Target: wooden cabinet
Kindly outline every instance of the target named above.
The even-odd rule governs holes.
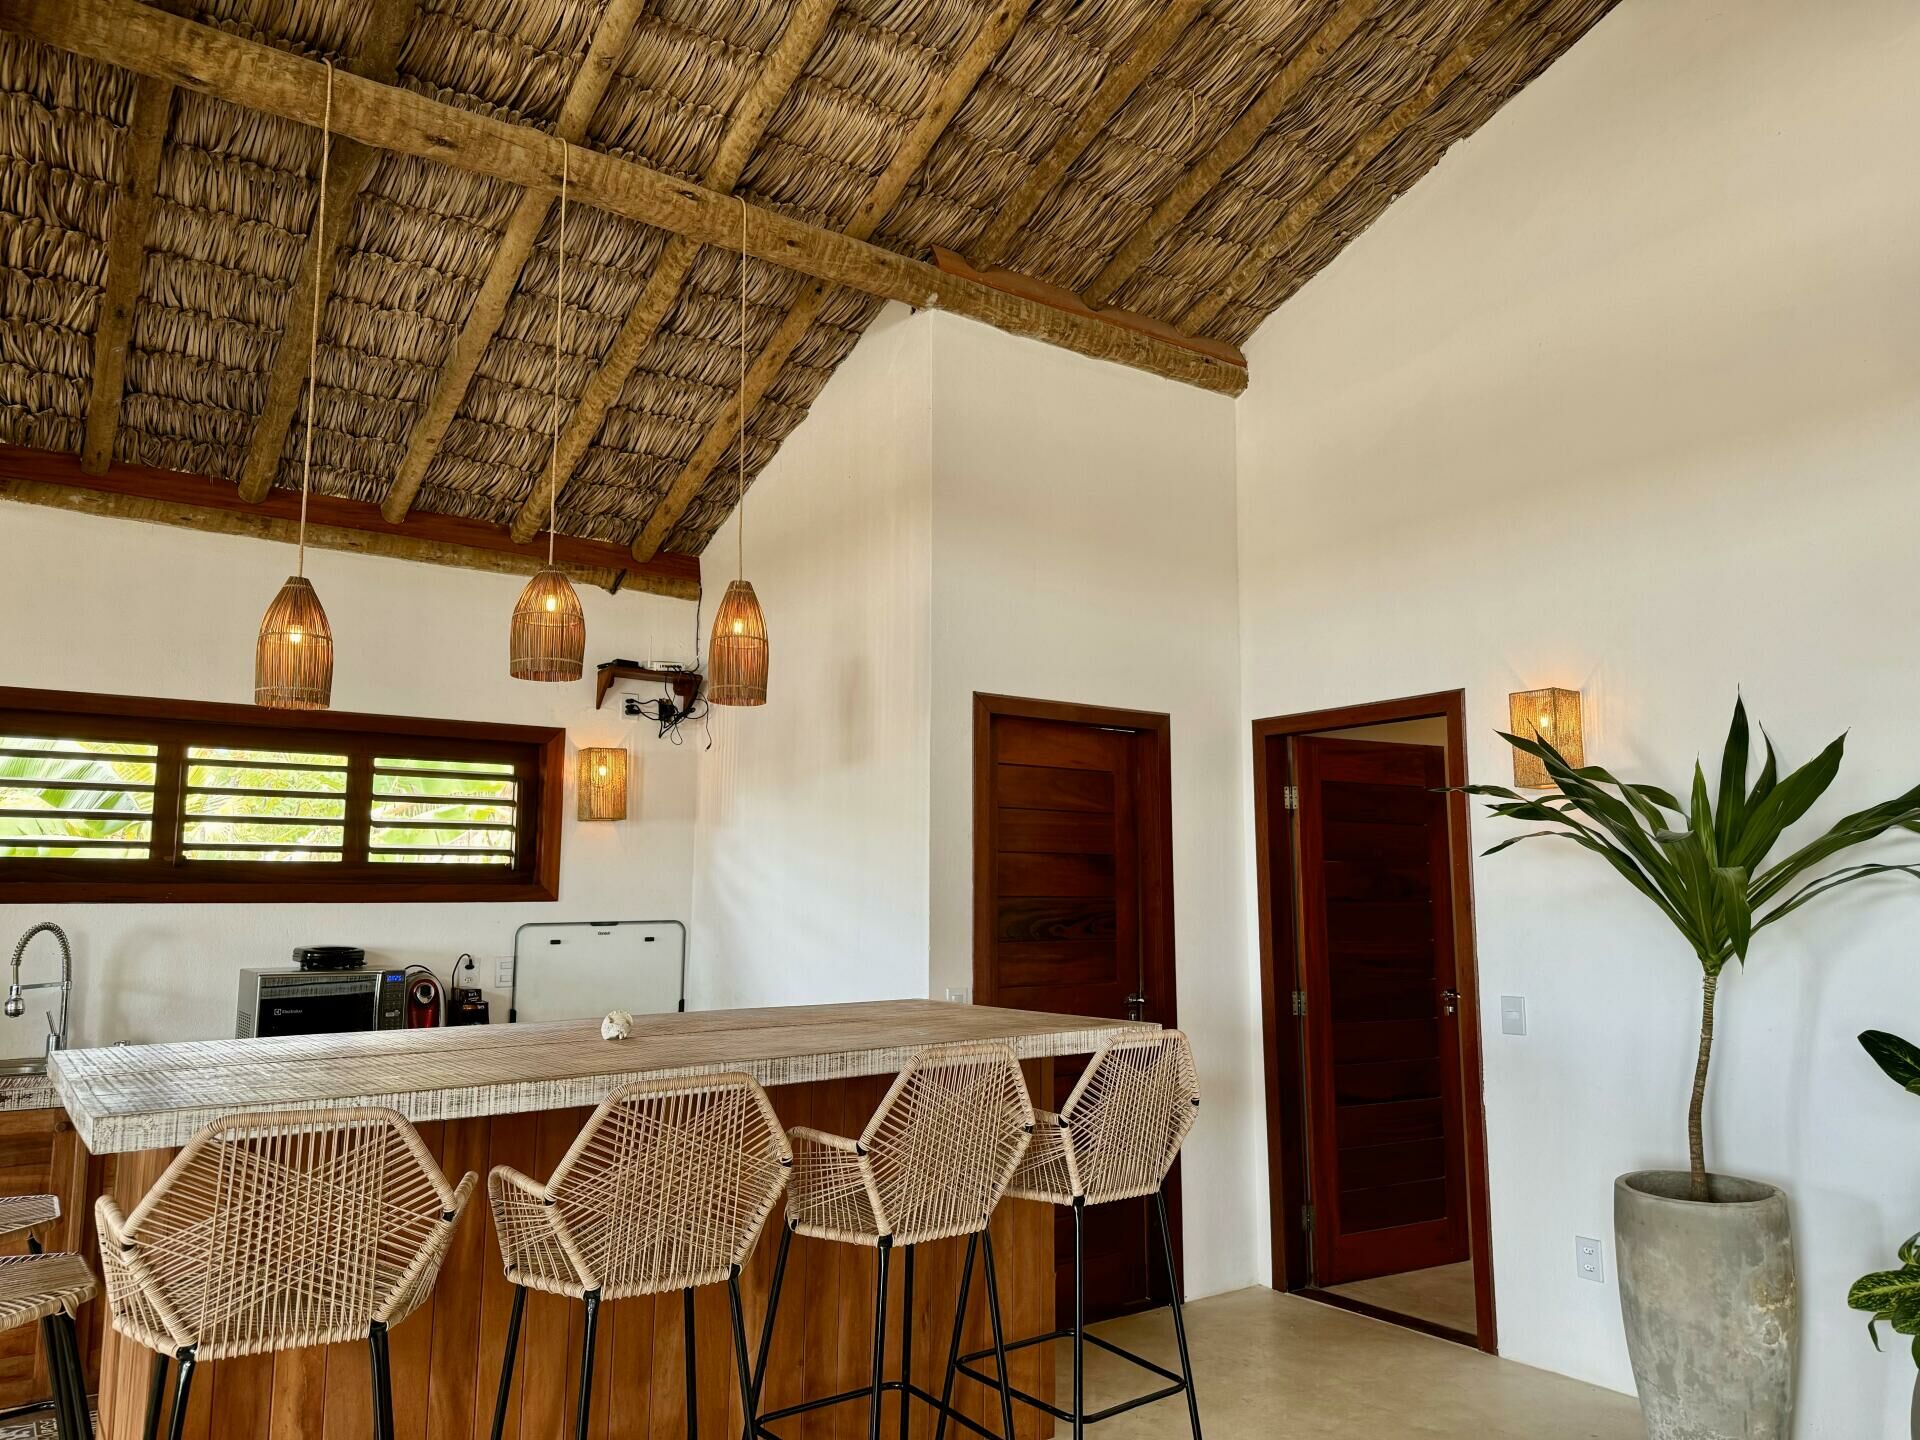
[[[111,1179],[112,1157],[91,1158],[61,1108],[0,1112],[0,1195],[51,1193],[60,1196],[63,1217],[40,1236],[45,1249],[76,1251],[97,1271],[97,1244],[92,1212],[93,1199]],[[48,1400],[50,1393],[37,1324],[0,1333],[0,1411]],[[85,1348],[90,1389],[98,1376],[98,1323],[87,1306],[80,1317],[79,1330]],[[25,1253],[27,1236],[23,1233],[0,1238],[0,1254]]]

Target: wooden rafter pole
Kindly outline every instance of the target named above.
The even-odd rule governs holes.
[[[133,313],[138,298],[147,234],[156,204],[156,184],[176,86],[161,77],[143,76],[136,86],[132,114],[124,136],[124,188],[114,205],[106,280],[94,336],[91,387],[81,453],[83,469],[92,474],[103,473],[111,461],[122,405],[125,371]]]
[[[1247,386],[1244,368],[1138,331],[1002,290],[765,207],[747,206],[746,253],[791,271],[919,307],[945,309],[1006,331],[1221,393],[1238,394]],[[0,29],[310,126],[319,125],[324,101],[323,68],[299,56],[172,16],[134,0],[8,0],[0,9]],[[400,153],[414,155],[553,195],[560,185],[560,141],[539,131],[351,75],[336,77],[335,133]],[[583,149],[575,152],[573,192],[581,203],[703,242],[733,248],[740,244],[741,208],[736,200],[628,160]]]
[[[1236,120],[1224,137],[1184,173],[1172,190],[1128,238],[1082,295],[1091,306],[1105,302],[1150,259],[1162,240],[1262,138],[1281,111],[1296,98],[1334,52],[1375,8],[1378,0],[1347,0],[1299,49]]]
[[[286,438],[306,379],[309,349],[299,341],[307,329],[316,285],[323,300],[331,293],[335,267],[351,232],[355,199],[371,175],[380,151],[347,139],[334,144],[327,173],[326,233],[310,233],[286,311],[287,320],[269,375],[265,403],[251,435],[243,461],[239,489],[242,497],[255,503],[267,495],[278,472]],[[374,6],[362,45],[346,65],[352,72],[387,83],[394,80],[402,47],[419,7],[418,0]]]
[[[522,192],[502,232],[479,291],[422,410],[411,428],[407,447],[381,509],[395,523],[405,519],[473,379],[504,318],[523,271],[554,202],[552,193],[530,188]],[[611,81],[614,65],[627,43],[646,0],[610,0],[562,105],[554,134],[569,144],[579,144]]]
[[[1209,0],[1173,0],[1148,24],[1127,57],[1106,75],[1074,120],[1059,136],[1012,197],[1002,205],[995,220],[970,248],[970,256],[977,265],[993,265],[1006,258],[1020,230],[1110,120],[1138,89]]]
[[[654,556],[739,433],[742,405],[747,416],[777,379],[792,352],[807,333],[832,287],[819,281],[804,288],[746,374],[743,394],[730,398],[649,515],[632,546],[636,561]],[[984,72],[1000,54],[1035,0],[1000,0],[985,17],[883,172],[863,199],[844,235],[863,243],[886,218]]]
[[[1539,0],[1508,0],[1486,16],[1460,44],[1437,63],[1419,89],[1356,141],[1353,148],[1290,208],[1277,227],[1251,249],[1227,279],[1189,308],[1181,320],[1184,327],[1198,332],[1210,324],[1233,298],[1255,283],[1274,259],[1284,252],[1377,155],[1422,117],[1457,78],[1537,4]]]
[[[0,445],[0,499],[104,516],[294,544],[300,531],[300,496],[282,488],[258,503],[243,500],[231,482],[115,461],[100,476],[83,472],[75,454]],[[402,526],[385,521],[376,504],[317,494],[310,499],[306,543],[312,546],[506,574],[532,574],[547,564],[547,545],[516,545],[503,525],[443,515],[416,515]],[[556,546],[556,563],[575,580],[610,590],[637,589],[691,600],[699,595],[699,557],[664,553],[645,566],[632,561],[628,545],[562,536]]]
[[[559,439],[556,462],[538,473],[533,489],[511,523],[514,537],[527,541],[543,527],[550,511],[549,492],[567,483],[643,355],[652,344],[680,292],[701,247],[677,234],[668,241],[644,289],[597,370],[590,376]],[[823,36],[838,0],[800,0],[775,46],[768,53],[752,86],[737,105],[716,153],[702,177],[707,187],[722,193],[731,192],[774,115],[792,89]]]

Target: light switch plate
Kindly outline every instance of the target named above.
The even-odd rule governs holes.
[[[1527,1034],[1526,1003],[1525,997],[1521,996],[1504,995],[1500,997],[1501,1030],[1503,1034],[1521,1036]]]
[[[496,960],[495,981],[495,989],[504,991],[511,989],[513,984],[515,963],[512,958],[500,958]]]
[[[1605,1284],[1604,1257],[1601,1241],[1595,1238],[1576,1236],[1576,1265],[1579,1278],[1596,1283]]]

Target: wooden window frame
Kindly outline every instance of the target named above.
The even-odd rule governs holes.
[[[330,711],[281,711],[246,705],[0,687],[0,732],[69,734],[84,725],[84,739],[149,741],[159,744],[153,852],[147,860],[0,859],[0,903],[215,903],[254,902],[414,903],[551,901],[558,898],[566,752],[565,729]],[[187,744],[260,747],[307,748],[348,755],[347,846],[365,835],[368,816],[355,813],[356,783],[370,791],[373,758],[381,754],[423,759],[473,758],[514,762],[520,820],[513,866],[458,866],[460,878],[418,873],[427,867],[356,861],[183,861],[176,854],[182,802],[180,754]]]

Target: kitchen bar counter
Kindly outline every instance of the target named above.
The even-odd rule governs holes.
[[[93,1155],[180,1146],[212,1119],[241,1110],[389,1105],[417,1124],[595,1105],[614,1089],[637,1080],[739,1070],[770,1087],[893,1074],[917,1047],[948,1041],[1006,1040],[1023,1061],[1086,1052],[1139,1024],[920,1000],[636,1016],[630,1039],[602,1040],[598,1020],[254,1040],[221,1040],[56,1052],[49,1067],[61,1104]]]
[[[543,1179],[569,1147],[593,1105],[630,1080],[741,1069],[765,1083],[782,1122],[857,1135],[913,1049],[942,1041],[1005,1039],[1022,1059],[1036,1106],[1053,1105],[1053,1057],[1083,1054],[1140,1025],[917,1000],[637,1017],[631,1038],[605,1042],[595,1021],[260,1040],[218,1041],[60,1052],[50,1067],[62,1101],[122,1209],[129,1213],[196,1129],[221,1115],[255,1109],[388,1104],[412,1118],[450,1179],[505,1163]],[[483,1189],[462,1220],[431,1299],[391,1335],[398,1440],[483,1440],[489,1433],[511,1295]],[[372,1434],[366,1345],[351,1344],[201,1364],[182,1440],[347,1440]],[[870,1361],[874,1250],[797,1238],[765,1382],[767,1409],[863,1385]],[[679,1295],[612,1302],[601,1315],[592,1440],[662,1440],[688,1433]],[[550,1440],[572,1433],[582,1306],[533,1293],[503,1440]],[[1027,1337],[1053,1329],[1055,1215],[1051,1207],[1010,1199],[992,1224],[1008,1334]],[[943,1374],[965,1241],[918,1246],[911,1341],[916,1379]],[[695,1326],[700,1373],[695,1405],[702,1434],[739,1437],[744,1423],[732,1381],[731,1336],[724,1286],[700,1291]],[[101,1440],[142,1440],[151,1355],[110,1332],[102,1337],[99,1394]],[[750,1333],[758,1335],[781,1221],[775,1216],[741,1276]],[[793,1440],[848,1440],[867,1431],[863,1402],[790,1423]],[[1052,1346],[1033,1346],[1009,1358],[1014,1383],[1040,1396],[1053,1395]],[[998,1430],[997,1396],[962,1381],[956,1408]],[[893,1374],[902,1341],[901,1267],[895,1266],[887,1345]],[[964,1343],[978,1350],[989,1336],[977,1275]],[[1017,1440],[1050,1434],[1051,1420],[1017,1406]],[[912,1440],[932,1440],[931,1415],[914,1414]],[[897,1400],[888,1397],[886,1424],[897,1427]]]

